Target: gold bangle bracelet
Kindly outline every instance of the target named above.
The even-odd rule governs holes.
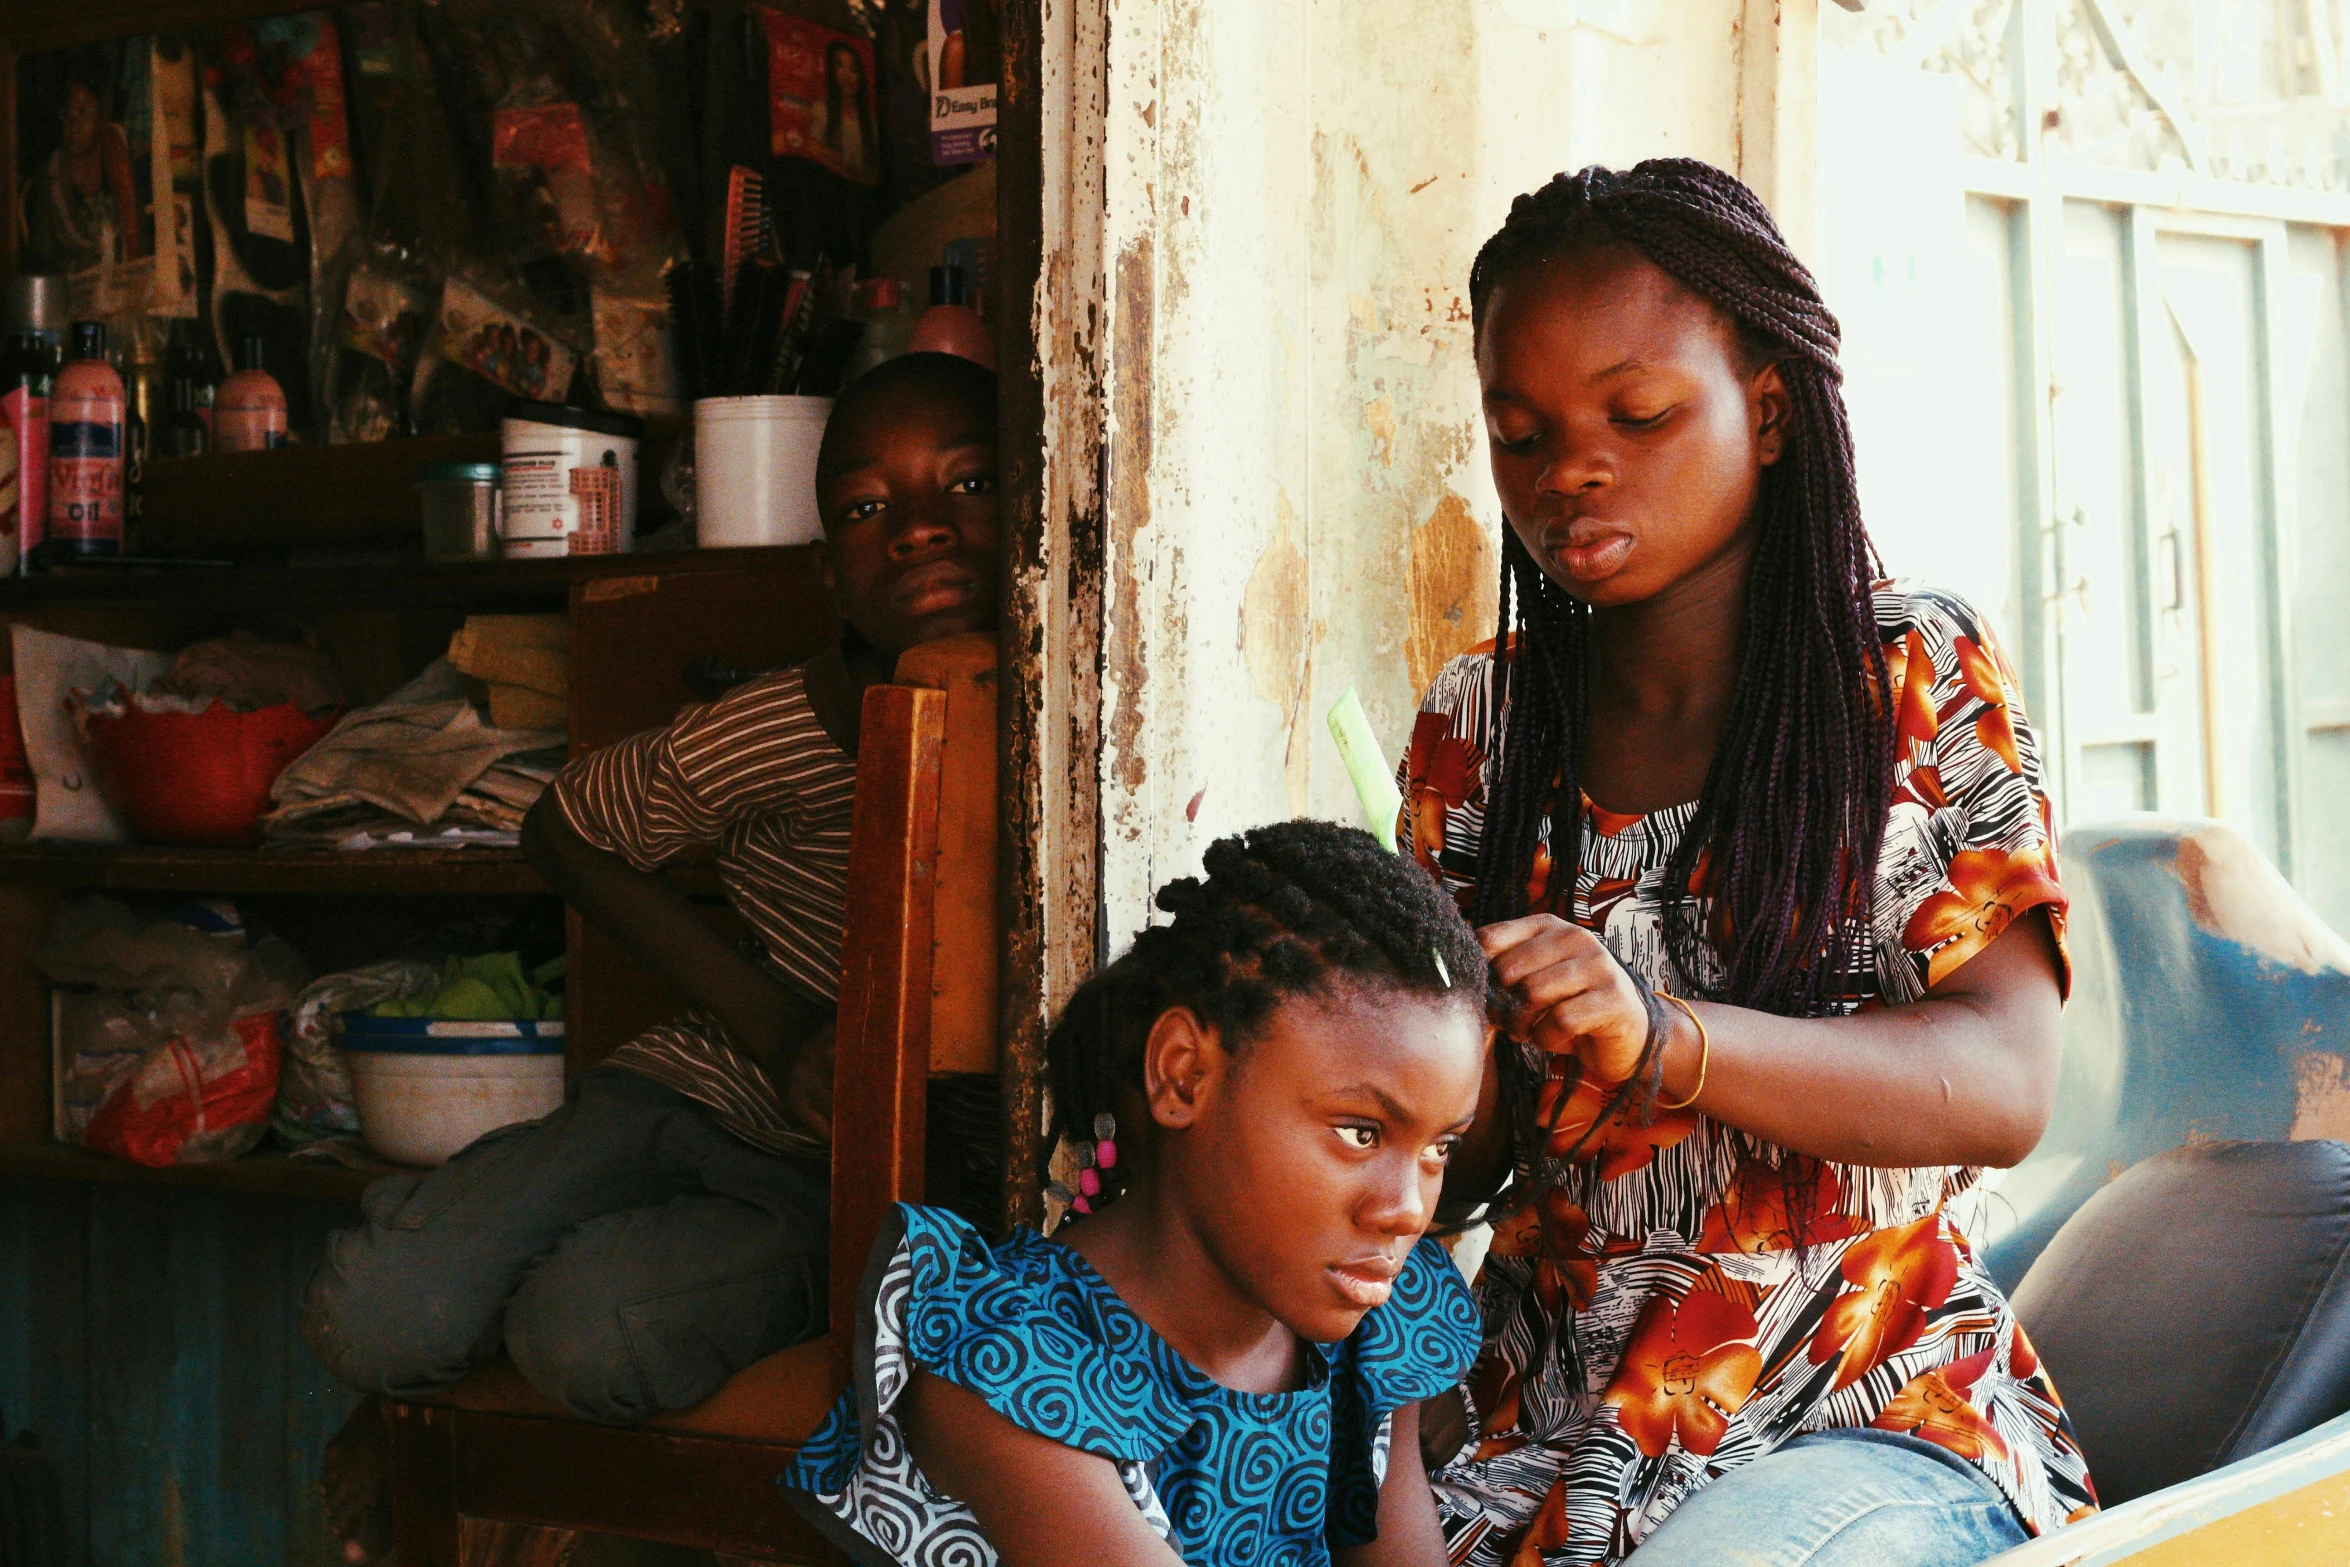
[[[1687,1015],[1698,1031],[1700,1047],[1700,1062],[1696,1082],[1689,1094],[1679,1102],[1669,1102],[1661,1099],[1655,1100],[1655,1107],[1663,1110],[1678,1110],[1690,1107],[1703,1092],[1710,1063],[1710,1036],[1705,1024],[1687,1000],[1658,989],[1655,993],[1660,999],[1673,1003]]]

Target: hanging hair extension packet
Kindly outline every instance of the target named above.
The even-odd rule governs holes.
[[[869,40],[771,9],[762,13],[768,51],[768,86],[772,156],[806,160],[863,186],[879,183],[881,159],[874,86],[876,71],[873,45]]]

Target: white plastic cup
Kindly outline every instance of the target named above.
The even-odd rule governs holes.
[[[701,399],[694,404],[696,533],[702,548],[797,545],[818,542],[823,534],[815,487],[817,455],[834,400],[812,396],[766,395]]]

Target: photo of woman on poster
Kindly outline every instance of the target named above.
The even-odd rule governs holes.
[[[937,83],[941,88],[958,89],[996,81],[999,75],[1001,45],[994,0],[959,0],[959,4],[939,7],[944,23]]]
[[[867,74],[860,53],[844,39],[828,45],[825,57],[825,96],[820,135],[843,174],[863,182],[871,180],[876,161],[874,129],[868,107],[870,100]]]
[[[153,254],[153,229],[145,222],[129,137],[113,115],[114,82],[107,49],[100,47],[74,53],[66,69],[55,127],[56,145],[36,168],[29,221],[31,249],[50,268],[72,274]]]
[[[879,139],[874,96],[875,74],[871,41],[776,11],[763,12],[768,44],[768,82],[773,155],[806,160],[861,185],[874,185],[879,179]]]

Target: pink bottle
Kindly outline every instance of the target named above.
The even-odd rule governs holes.
[[[56,367],[52,351],[38,333],[21,330],[10,335],[5,352],[0,354],[0,416],[15,436],[15,509],[8,521],[12,539],[0,542],[0,549],[13,550],[15,558],[0,561],[0,577],[28,568],[48,522],[49,417],[50,397]]]
[[[103,322],[83,321],[72,325],[74,357],[58,374],[50,397],[49,524],[39,552],[44,563],[120,555],[123,545],[125,442],[125,394],[123,380],[106,359],[106,330]]]
[[[965,357],[993,371],[996,363],[994,333],[969,302],[965,270],[951,265],[931,269],[931,304],[918,319],[907,346],[907,352],[943,352]]]
[[[288,404],[281,384],[264,368],[265,344],[261,337],[246,337],[238,346],[236,371],[219,384],[213,405],[212,430],[213,451],[223,453],[256,451],[284,447],[288,440]]]

